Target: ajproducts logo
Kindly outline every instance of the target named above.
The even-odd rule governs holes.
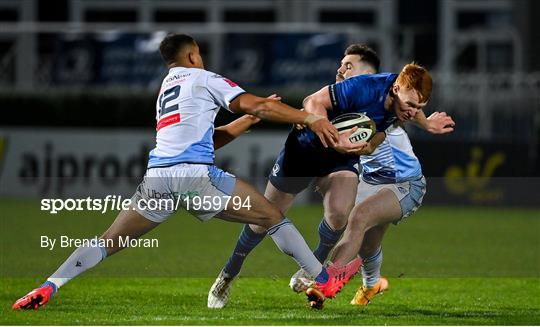
[[[128,182],[136,186],[145,172],[149,148],[145,145],[139,146],[139,151],[125,157],[114,154],[99,154],[91,153],[85,154],[57,151],[52,142],[43,143],[41,151],[37,148],[31,152],[22,153],[18,170],[18,177],[23,185],[38,187],[41,194],[63,194],[70,188],[78,184],[90,187],[94,183],[112,187],[120,183],[123,179],[127,178]]]
[[[480,147],[473,147],[471,150],[470,161],[463,167],[455,165],[448,168],[445,173],[444,180],[446,188],[452,194],[467,197],[472,203],[486,203],[501,200],[504,194],[502,189],[490,187],[490,183],[494,174],[496,169],[504,164],[506,157],[504,153],[500,152],[493,153],[486,158],[482,164],[484,153]]]

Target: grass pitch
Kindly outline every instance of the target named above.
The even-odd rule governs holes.
[[[390,279],[390,290],[376,298],[368,307],[359,309],[348,304],[361,281],[356,277],[335,300],[327,301],[324,311],[314,311],[306,308],[304,296],[292,293],[287,286],[288,278],[297,268],[292,260],[278,251],[268,238],[248,258],[241,277],[235,285],[229,305],[223,310],[206,309],[207,292],[233,247],[242,226],[216,220],[203,224],[184,214],[176,214],[146,237],[159,239],[159,248],[145,248],[129,249],[106,260],[89,272],[66,285],[46,307],[34,312],[13,312],[10,307],[16,299],[41,283],[74,249],[57,249],[50,251],[40,247],[40,236],[92,237],[102,232],[114,218],[114,214],[100,215],[84,212],[48,215],[39,211],[39,202],[0,200],[0,325],[135,324],[161,325],[176,324],[203,325],[270,325],[274,324],[299,325],[404,325],[408,324],[505,325],[540,325],[540,214],[538,210],[516,209],[424,207],[407,221],[389,230],[385,239],[383,273]],[[312,247],[317,243],[316,227],[322,214],[321,206],[294,207],[289,214]]]
[[[1,324],[64,325],[94,324],[193,325],[376,325],[430,325],[434,324],[451,325],[537,325],[540,321],[540,304],[538,290],[538,279],[482,278],[414,278],[390,279],[390,291],[375,298],[368,307],[359,309],[348,304],[354,293],[354,287],[349,286],[334,300],[327,302],[323,311],[314,311],[304,305],[304,296],[292,293],[287,287],[288,279],[254,278],[241,278],[235,285],[229,305],[221,310],[206,309],[206,292],[214,280],[207,278],[83,278],[63,288],[56,298],[46,307],[34,312],[11,312],[9,307],[15,298],[26,291],[35,281],[27,279],[8,280],[0,296]],[[353,280],[352,284],[358,285],[359,280]],[[531,293],[536,287],[536,294]]]

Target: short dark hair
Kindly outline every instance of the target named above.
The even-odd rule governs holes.
[[[190,36],[185,34],[181,34],[171,33],[166,36],[161,42],[159,47],[160,53],[164,61],[168,64],[174,62],[179,52],[185,47],[189,45],[195,45],[195,40]]]
[[[376,52],[366,44],[352,44],[347,47],[343,55],[358,55],[361,57],[361,61],[366,62],[374,68],[377,73],[380,67],[380,60]]]

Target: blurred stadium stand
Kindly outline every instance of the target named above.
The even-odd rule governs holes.
[[[160,40],[168,31],[192,34],[200,43],[207,69],[218,72],[234,80],[248,90],[261,95],[277,92],[290,104],[300,106],[303,96],[331,83],[345,47],[352,42],[368,43],[377,50],[381,58],[383,71],[396,71],[404,64],[414,60],[428,67],[435,77],[435,90],[428,111],[446,111],[454,117],[458,125],[455,133],[435,138],[415,128],[407,128],[427,169],[436,176],[444,175],[436,168],[440,146],[445,143],[466,162],[472,155],[471,149],[476,145],[493,152],[501,148],[507,158],[504,176],[539,176],[540,94],[540,2],[535,0],[315,0],[311,1],[295,0],[114,0],[0,0],[0,99],[3,111],[1,126],[13,128],[18,126],[115,128],[120,127],[153,128],[155,94],[165,70],[157,51]],[[230,114],[222,113],[219,122],[230,120]],[[262,124],[259,129],[276,128],[274,124]]]
[[[193,34],[202,45],[208,69],[227,75],[248,89],[261,92],[278,92],[293,96],[292,103],[299,103],[298,98],[332,81],[337,62],[347,44],[354,42],[367,42],[381,55],[383,71],[396,71],[405,63],[415,60],[429,67],[436,77],[436,90],[431,107],[454,113],[462,126],[452,137],[471,137],[483,139],[528,140],[534,135],[539,112],[540,62],[540,26],[533,13],[540,13],[540,4],[532,0],[446,0],[442,1],[372,0],[299,1],[289,0],[228,1],[154,0],[62,0],[53,2],[42,0],[0,0],[0,89],[3,93],[22,92],[29,93],[92,90],[111,95],[146,91],[149,95],[155,92],[164,70],[156,49],[165,32],[175,31]]]

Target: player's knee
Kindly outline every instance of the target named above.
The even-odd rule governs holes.
[[[334,230],[340,230],[344,228],[347,224],[347,218],[342,216],[334,215],[327,215],[326,214],[325,219],[330,228]]]
[[[370,226],[371,219],[370,218],[371,213],[368,208],[360,208],[356,210],[354,214],[349,217],[348,224],[355,230],[364,233],[368,231],[372,226]]]
[[[355,218],[349,220],[348,224],[348,228],[349,228],[357,233],[365,233],[368,229],[366,221],[359,219],[355,217]]]
[[[347,224],[347,220],[350,213],[350,208],[337,206],[332,207],[325,211],[325,218],[328,224],[332,229],[337,230],[343,229]]]
[[[254,232],[258,234],[261,234],[266,232],[267,228],[257,225],[250,224],[250,229]]]
[[[270,218],[265,220],[263,224],[264,225],[260,225],[261,227],[266,229],[266,230],[278,224],[283,221],[283,217],[281,216],[274,216]]]
[[[259,218],[256,224],[257,225],[261,228],[265,230],[280,223],[283,219],[284,218],[280,211],[276,208],[272,208],[268,210],[267,211],[266,213]]]

